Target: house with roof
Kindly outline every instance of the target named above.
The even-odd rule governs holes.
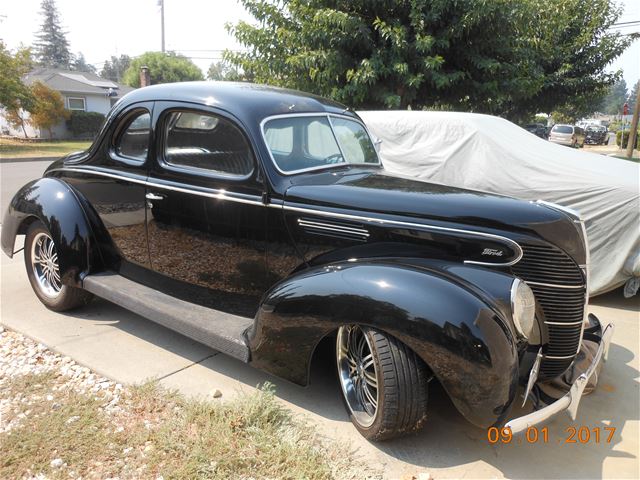
[[[49,68],[39,68],[26,75],[23,80],[27,84],[32,84],[39,81],[62,94],[66,108],[71,111],[97,112],[106,115],[114,104],[127,93],[133,90],[133,88],[103,78],[93,73]],[[23,137],[23,130],[10,126],[0,111],[0,133]],[[56,139],[70,138],[70,133],[64,120],[52,129],[52,136]],[[48,131],[41,132],[27,122],[27,136],[32,137],[48,137]]]

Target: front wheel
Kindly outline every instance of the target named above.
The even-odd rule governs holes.
[[[418,431],[426,422],[427,402],[427,386],[429,378],[429,370],[425,363],[410,349],[395,338],[371,328],[354,325],[341,326],[338,332],[336,347],[338,374],[345,403],[352,423],[365,438],[376,441],[385,440]]]
[[[25,240],[24,255],[27,274],[32,287],[39,300],[48,308],[55,311],[65,311],[88,303],[93,295],[82,289],[63,284],[61,277],[58,250],[50,233],[41,222],[35,221],[28,229]]]

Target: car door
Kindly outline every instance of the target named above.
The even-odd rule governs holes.
[[[133,105],[119,113],[111,128],[90,158],[76,165],[68,164],[64,170],[65,180],[80,192],[100,218],[108,235],[98,235],[99,238],[107,238],[111,240],[99,245],[107,265],[112,266],[121,274],[137,280],[150,265],[146,234],[145,184],[147,175],[149,153],[152,146],[153,132],[151,125],[153,102],[145,102]]]
[[[266,209],[262,201],[263,185],[254,152],[240,125],[230,115],[214,110],[167,102],[156,104],[157,154],[151,168],[147,186],[147,229],[152,270],[166,278],[170,293],[183,297],[193,302],[238,315],[253,316],[257,309],[260,298],[267,288],[265,235]]]

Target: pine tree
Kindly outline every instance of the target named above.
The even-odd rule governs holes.
[[[69,50],[69,44],[64,31],[60,23],[59,14],[54,0],[42,0],[41,7],[41,13],[43,17],[43,21],[40,32],[36,33],[35,52],[35,57],[42,66],[69,69],[72,61],[72,56]]]

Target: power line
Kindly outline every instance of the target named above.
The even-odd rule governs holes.
[[[633,21],[619,22],[611,25],[611,27],[627,25],[631,24],[635,24],[640,23],[640,20],[635,20]]]

